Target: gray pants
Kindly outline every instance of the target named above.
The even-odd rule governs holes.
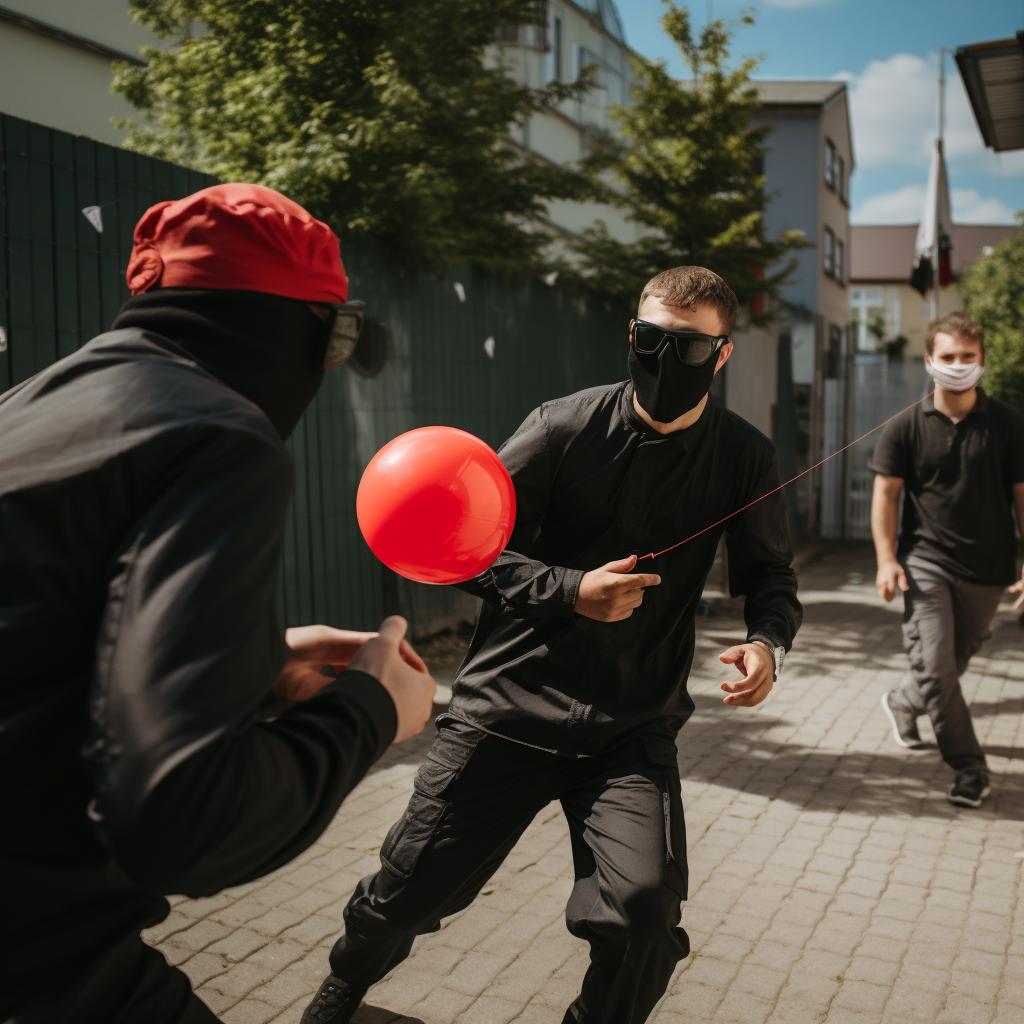
[[[906,561],[905,568],[909,589],[904,596],[903,644],[911,662],[911,670],[894,692],[892,701],[918,715],[929,714],[943,759],[956,771],[968,769],[986,770],[985,756],[976,737],[959,681],[971,658],[991,635],[990,625],[1004,587],[974,584],[959,579],[933,563],[911,556]]]

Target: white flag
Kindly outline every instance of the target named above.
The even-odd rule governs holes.
[[[926,191],[925,204],[922,214],[915,244],[913,271],[910,280],[911,285],[924,296],[932,286],[937,269],[939,287],[952,283],[953,277],[951,263],[952,235],[953,228],[946,168],[941,141],[937,141],[933,154]]]

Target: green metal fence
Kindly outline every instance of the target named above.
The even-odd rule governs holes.
[[[7,352],[0,352],[0,392],[73,351],[109,326],[128,293],[124,278],[135,224],[144,211],[154,203],[188,194],[215,182],[209,176],[10,116],[0,115],[0,230],[0,316],[7,335]],[[100,206],[103,229],[100,233],[81,212],[89,206]]]
[[[362,469],[382,445],[405,430],[432,423],[466,428],[496,447],[540,401],[625,377],[627,310],[538,281],[507,280],[468,269],[442,279],[397,268],[373,245],[347,245],[342,253],[351,278],[351,296],[366,300],[370,319],[358,366],[332,371],[288,444],[296,463],[296,494],[284,544],[281,601],[286,623],[322,622],[353,628],[372,628],[386,612],[399,611],[410,619],[413,635],[424,636],[474,614],[475,603],[456,589],[409,583],[384,568],[367,549],[355,522],[355,492]],[[127,293],[124,278],[134,224],[150,204],[186,195],[213,182],[202,174],[4,115],[0,120],[0,260],[1,316],[9,344],[0,355],[0,391],[21,381],[108,328]],[[104,230],[99,234],[80,211],[87,206],[101,206]]]

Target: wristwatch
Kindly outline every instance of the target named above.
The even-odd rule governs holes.
[[[773,682],[777,681],[781,673],[786,652],[784,647],[780,646],[773,647],[766,641],[761,639],[757,639],[750,642],[760,644],[772,655],[774,672],[773,677]]]

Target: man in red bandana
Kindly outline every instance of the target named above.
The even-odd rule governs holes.
[[[138,225],[127,275],[132,294],[110,331],[0,397],[0,815],[5,836],[0,853],[0,931],[4,945],[0,1020],[30,1023],[166,1024],[217,1020],[192,993],[187,978],[141,941],[139,932],[168,916],[167,893],[201,896],[260,876],[288,862],[320,836],[342,801],[388,745],[421,730],[431,710],[435,684],[404,638],[404,619],[385,619],[378,636],[315,626],[281,631],[274,609],[281,540],[294,470],[283,443],[318,390],[325,369],[345,362],[358,338],[363,304],[347,301],[348,284],[334,233],[296,204],[267,188],[232,183],[149,209]],[[342,673],[330,682],[320,671],[326,663]]]

